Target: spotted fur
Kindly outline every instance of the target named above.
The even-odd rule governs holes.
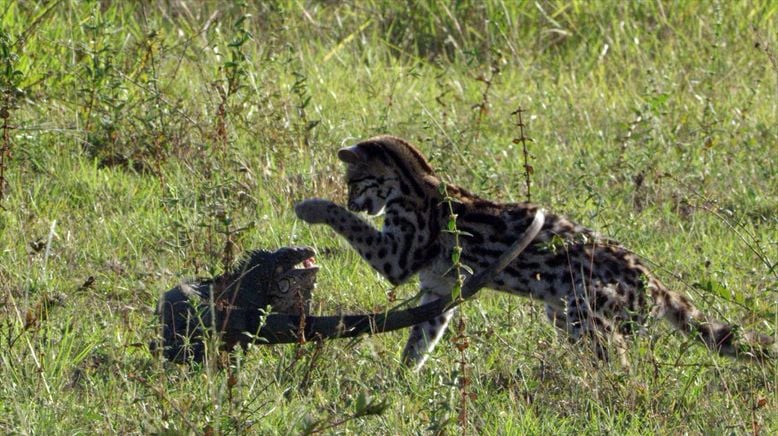
[[[740,331],[735,327],[706,317],[684,296],[668,290],[636,255],[619,244],[561,216],[547,214],[544,226],[532,244],[487,286],[494,289],[539,300],[545,303],[547,317],[573,341],[587,339],[599,357],[608,358],[608,343],[614,345],[626,365],[624,335],[642,329],[649,317],[664,317],[684,333],[694,336],[710,348],[724,355],[762,357],[776,352],[773,338],[756,333]],[[367,262],[393,284],[400,284],[419,273],[423,304],[451,292],[455,281],[451,258],[455,243],[452,233],[443,231],[451,213],[440,189],[441,182],[423,155],[411,144],[393,136],[379,136],[338,151],[338,158],[347,164],[348,209],[327,200],[309,199],[295,205],[298,217],[312,224],[324,223],[347,239]],[[455,200],[451,205],[460,231],[461,261],[475,272],[488,267],[515,241],[529,225],[539,206],[527,203],[503,204],[483,199],[457,186],[447,184],[446,191]],[[413,327],[402,360],[415,369],[422,366],[429,352],[439,340],[453,314],[452,310],[433,320]],[[377,229],[352,212],[385,213],[383,228]]]

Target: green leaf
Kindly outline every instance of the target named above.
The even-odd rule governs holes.
[[[233,25],[234,28],[240,28],[247,18],[249,18],[250,15],[242,15],[237,19]]]
[[[461,286],[458,282],[453,288],[451,293],[452,297],[452,300],[458,300],[461,296]]]
[[[647,102],[650,107],[654,111],[663,107],[669,98],[669,94],[659,94],[659,95],[649,98]]]
[[[452,214],[449,218],[447,225],[447,230],[453,233],[456,229],[456,215]]]
[[[355,414],[358,415],[362,414],[362,413],[365,409],[368,403],[368,399],[365,393],[364,392],[360,392],[357,398],[355,406]]]
[[[717,281],[710,279],[705,280],[694,284],[695,287],[723,298],[726,300],[732,300],[732,294],[729,289]]]
[[[459,264],[460,259],[461,255],[462,249],[461,247],[457,246],[452,251],[451,259],[454,264]]]
[[[364,415],[378,415],[384,412],[387,408],[389,404],[386,400],[377,401],[371,400],[364,410]]]

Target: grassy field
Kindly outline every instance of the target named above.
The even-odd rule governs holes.
[[[418,375],[403,372],[398,358],[406,335],[399,332],[347,342],[258,347],[241,356],[233,371],[175,366],[153,357],[144,345],[157,334],[153,308],[160,293],[188,277],[219,273],[247,249],[309,243],[321,252],[315,313],[331,314],[389,307],[417,293],[413,282],[394,289],[327,228],[308,226],[294,218],[293,202],[313,196],[345,200],[337,148],[378,133],[393,133],[417,143],[445,179],[502,202],[532,200],[619,240],[651,262],[664,283],[687,294],[704,311],[774,336],[778,327],[778,6],[770,1],[734,2],[434,1],[281,1],[229,5],[225,2],[0,1],[1,174],[0,233],[0,432],[26,434],[120,433],[572,434],[775,434],[778,430],[778,365],[749,363],[716,357],[660,323],[630,345],[631,370],[596,363],[587,352],[557,336],[536,303],[487,291],[460,311],[449,339],[465,337],[470,346],[462,352],[446,339]],[[515,111],[520,108],[528,137],[531,190],[527,191],[524,156]]]

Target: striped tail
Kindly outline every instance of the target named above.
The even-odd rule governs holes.
[[[672,292],[656,279],[652,277],[647,288],[654,301],[655,307],[652,313],[655,317],[663,317],[683,333],[693,337],[705,344],[707,348],[725,356],[762,361],[778,358],[778,346],[774,338],[757,332],[745,330],[736,325],[729,324],[707,317],[695,307],[691,303],[685,296]]]

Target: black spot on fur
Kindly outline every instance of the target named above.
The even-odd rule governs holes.
[[[598,292],[597,292],[595,296],[594,306],[593,309],[596,310],[602,309],[606,307],[611,299],[606,295],[602,293]]]
[[[521,271],[516,268],[512,266],[508,266],[502,271],[515,278],[520,278],[523,276],[522,275]]]
[[[631,310],[635,310],[637,308],[634,306],[635,300],[635,293],[633,292],[629,292],[626,297],[627,299],[627,305]]]
[[[409,183],[414,195],[418,197],[423,197],[424,193],[421,186],[414,176],[412,172],[408,167],[405,161],[402,157],[398,156],[392,151],[387,151],[385,163],[397,169],[401,174],[401,179]],[[391,161],[391,164],[388,162]]]
[[[536,262],[521,262],[517,264],[517,268],[524,270],[527,270],[536,271],[540,269],[540,264]]]
[[[601,260],[597,263],[599,268],[603,268],[613,277],[617,276],[619,273],[619,269],[615,264],[610,261],[605,260]]]
[[[642,288],[640,281],[635,277],[631,275],[627,275],[623,278],[622,282],[634,290],[640,289]]]
[[[408,266],[410,250],[412,249],[413,241],[413,233],[409,232],[404,235],[402,248],[398,262],[400,269],[407,270]]]
[[[504,252],[500,250],[491,249],[476,245],[469,251],[473,254],[479,256],[484,256],[494,258],[498,257]]]
[[[484,224],[493,227],[496,232],[503,232],[507,230],[507,227],[504,220],[500,217],[495,215],[477,212],[471,212],[465,214],[460,217],[460,221],[464,223],[469,223]]]

